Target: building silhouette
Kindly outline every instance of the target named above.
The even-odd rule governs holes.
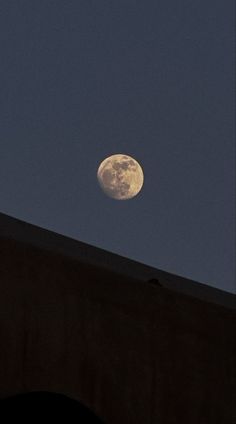
[[[64,411],[68,411],[68,422],[73,406],[67,406],[68,397],[107,424],[185,424],[233,424],[235,415],[235,295],[173,275],[21,221],[0,213],[0,407],[6,411],[6,406],[25,398],[32,402],[32,397],[42,396],[50,402],[50,393],[66,399]],[[60,408],[61,399],[55,404],[55,395],[51,401]],[[81,415],[80,422],[87,422]]]

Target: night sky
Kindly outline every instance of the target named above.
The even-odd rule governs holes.
[[[39,0],[0,0],[0,211],[12,216],[169,272],[229,291],[235,291],[234,274],[235,235],[234,206],[235,187],[234,114],[234,0],[135,0]],[[123,153],[134,157],[142,166],[145,179],[142,191],[133,199],[122,201],[111,199],[104,194],[97,182],[97,169],[103,158],[116,153]]]

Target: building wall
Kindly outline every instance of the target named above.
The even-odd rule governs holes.
[[[235,388],[234,371],[234,314],[231,309],[174,292],[166,288],[142,282],[65,256],[4,238],[0,242],[0,398],[18,393],[43,390],[66,394],[88,406],[108,424],[175,424],[206,424],[233,424],[233,393]]]

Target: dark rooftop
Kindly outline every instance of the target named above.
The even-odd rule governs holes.
[[[59,253],[87,264],[94,265],[113,272],[119,274],[134,278],[142,283],[162,286],[164,288],[174,291],[208,302],[217,304],[231,309],[235,309],[235,295],[192,280],[163,271],[154,268],[127,258],[74,239],[70,238],[25,222],[7,215],[0,213],[0,238],[5,239],[11,239],[37,247],[41,249]]]

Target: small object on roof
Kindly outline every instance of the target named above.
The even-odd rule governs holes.
[[[148,279],[148,283],[150,283],[157,286],[163,287],[163,286],[157,278],[153,278],[149,280]]]

